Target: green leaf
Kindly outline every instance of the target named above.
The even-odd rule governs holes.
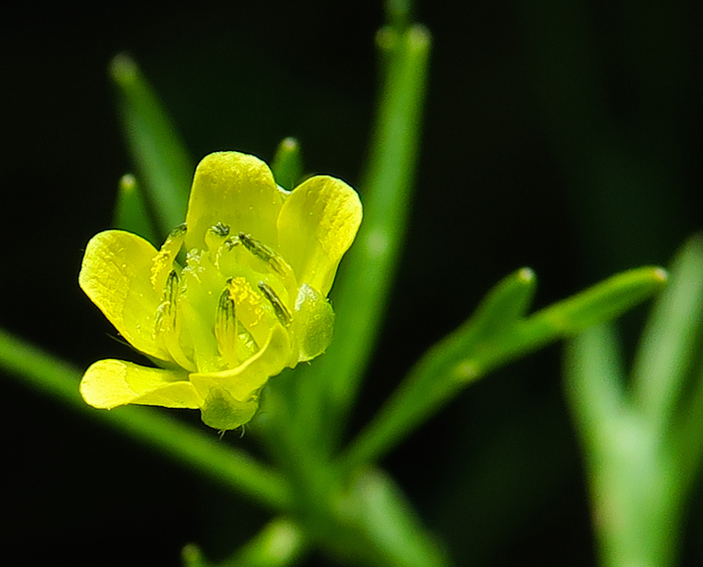
[[[111,76],[118,89],[118,102],[124,130],[132,156],[139,170],[140,177],[143,181],[161,238],[165,238],[169,231],[184,221],[188,195],[194,171],[194,165],[159,99],[142,74],[136,63],[123,53],[112,60],[110,68]]]
[[[703,237],[697,236],[688,241],[675,258],[671,268],[671,283],[655,304],[642,338],[633,368],[633,392],[642,408],[657,424],[657,428],[662,431],[668,425],[677,407],[685,380],[690,376],[693,363],[697,360],[701,345],[701,329],[703,325]]]
[[[118,191],[114,223],[115,227],[141,236],[148,240],[157,247],[161,244],[156,237],[152,221],[149,214],[145,197],[134,176],[126,173],[120,180]]]
[[[624,392],[624,379],[614,333],[610,327],[599,325],[588,329],[574,339],[567,350],[565,368],[566,388],[577,429],[583,441],[594,510],[596,532],[599,540],[602,565],[617,567],[623,565],[644,565],[662,567],[675,564],[676,544],[681,518],[681,496],[680,469],[675,465],[676,453],[671,451],[668,442],[657,433],[656,425]]]
[[[400,386],[380,411],[354,442],[345,457],[347,464],[355,465],[376,460],[471,382],[516,358],[559,339],[573,335],[591,325],[614,318],[651,296],[662,287],[666,280],[666,272],[660,268],[645,267],[616,275],[583,292],[540,311],[525,319],[516,319],[527,307],[534,290],[534,279],[530,270],[522,269],[507,277],[490,292],[473,317],[453,333],[431,348],[413,368]]]
[[[301,181],[304,172],[301,148],[297,139],[290,137],[286,137],[279,145],[276,152],[272,166],[274,177],[278,185],[290,191]]]

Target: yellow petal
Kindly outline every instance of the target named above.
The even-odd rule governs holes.
[[[89,405],[99,408],[107,409],[126,404],[154,405],[173,408],[198,408],[202,403],[202,399],[188,380],[186,372],[143,367],[133,363],[119,360],[108,359],[99,361],[90,366],[83,377],[80,386],[80,394]]]
[[[278,374],[288,365],[294,365],[297,360],[297,354],[292,352],[290,338],[286,330],[280,325],[275,325],[267,342],[256,354],[234,369],[211,373],[193,373],[188,377],[203,398],[207,398],[212,388],[221,388],[227,391],[230,396],[241,402],[247,402],[256,397],[257,393],[266,383],[270,377]],[[295,354],[295,360],[290,359]]]
[[[276,246],[276,220],[283,201],[282,193],[278,189],[271,172],[267,165],[256,157],[236,152],[221,152],[208,155],[198,165],[190,196],[186,221],[188,228],[185,247],[203,249],[206,230],[220,222],[228,226],[231,234],[245,233],[270,246]]]
[[[362,207],[357,193],[343,181],[327,176],[316,176],[307,180],[295,189],[285,200],[278,219],[279,241],[279,252],[293,268],[299,283],[306,283],[326,296],[331,286],[339,263],[343,255],[351,245],[357,233],[362,217]]]
[[[92,301],[96,304],[124,338],[138,350],[155,358],[168,361],[171,357],[154,341],[155,317],[160,301],[161,292],[154,289],[150,280],[152,261],[158,252],[149,242],[133,234],[116,230],[110,230],[99,233],[91,239],[87,246],[79,277],[80,286]]]

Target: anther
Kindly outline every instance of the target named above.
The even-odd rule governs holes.
[[[159,331],[175,329],[176,321],[177,307],[176,303],[179,283],[179,278],[178,274],[175,270],[171,270],[167,277],[166,283],[163,294],[162,302],[158,308],[157,315],[157,328]]]
[[[224,245],[225,249],[228,251],[232,250],[233,248],[237,246],[241,243],[238,237],[230,237],[225,240]]]
[[[181,223],[175,227],[171,230],[168,236],[168,238],[175,238],[181,236],[187,232],[187,224],[185,223]]]
[[[230,230],[229,226],[221,222],[219,222],[208,229],[210,231],[216,235],[220,237],[228,237]]]
[[[258,287],[272,306],[275,314],[279,321],[284,327],[288,327],[291,323],[292,319],[291,313],[272,288],[263,281],[258,283]]]
[[[239,232],[238,237],[239,241],[243,244],[246,249],[256,257],[269,264],[273,270],[281,276],[285,276],[290,269],[282,258],[272,249],[259,241],[254,239],[249,235]]]
[[[233,366],[237,364],[237,356],[236,358],[238,334],[235,304],[230,295],[229,286],[224,289],[219,298],[216,315],[215,332],[219,351],[224,360],[229,366]]]

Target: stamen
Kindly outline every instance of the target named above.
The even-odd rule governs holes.
[[[171,230],[167,238],[167,239],[174,239],[184,235],[187,231],[187,225],[185,222],[178,225]]]
[[[230,231],[230,227],[222,222],[219,222],[215,225],[208,229],[218,236],[223,237],[228,236]]]
[[[241,243],[238,237],[234,237],[227,238],[224,243],[224,247],[225,247],[227,251],[230,251]]]
[[[217,340],[219,352],[227,365],[231,367],[237,365],[237,346],[238,334],[235,303],[231,297],[228,287],[223,290],[220,296],[216,313],[215,334]]]
[[[153,260],[152,263],[150,280],[155,291],[163,289],[168,277],[168,273],[173,269],[175,260],[184,241],[187,230],[186,224],[182,223],[171,230],[160,250]]]
[[[268,301],[270,302],[279,321],[284,327],[288,327],[292,321],[292,317],[291,313],[272,288],[263,281],[258,283],[258,287],[262,292]]]
[[[221,249],[223,239],[229,235],[229,226],[221,222],[219,222],[206,230],[204,237],[206,247],[210,252],[211,255],[217,252]],[[215,257],[211,256],[211,260],[215,262]]]
[[[254,239],[249,235],[239,232],[238,237],[239,241],[244,245],[244,247],[256,257],[269,264],[273,271],[284,277],[290,273],[291,269],[285,261],[272,249],[259,241]]]
[[[178,315],[178,296],[180,279],[177,270],[171,270],[167,277],[162,296],[162,301],[157,310],[155,320],[155,336],[157,343],[168,352],[176,364],[190,371],[194,371],[195,367],[183,352],[180,342],[180,319]]]
[[[162,301],[157,310],[156,317],[156,333],[171,332],[176,329],[177,304],[176,306],[179,278],[178,274],[175,270],[171,270],[167,277],[166,283],[163,292]]]

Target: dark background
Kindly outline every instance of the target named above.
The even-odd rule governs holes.
[[[685,237],[701,227],[701,4],[693,1],[521,0],[489,2],[420,1],[415,17],[433,32],[434,45],[417,194],[404,254],[377,357],[370,372],[354,427],[365,421],[424,350],[466,318],[488,288],[506,274],[526,264],[536,270],[540,283],[537,308],[573,293],[615,271],[647,264],[666,264]],[[0,158],[1,176],[0,325],[83,368],[100,357],[119,356],[122,347],[107,337],[111,327],[80,292],[76,280],[84,246],[92,235],[110,225],[117,180],[132,168],[121,135],[106,65],[117,52],[131,53],[161,95],[196,160],[215,150],[236,149],[270,160],[280,139],[293,134],[301,141],[308,171],[334,174],[356,185],[364,158],[373,113],[377,74],[373,37],[384,18],[380,2],[231,2],[200,6],[122,2],[84,8],[68,4],[28,2],[3,9],[0,25]],[[445,541],[458,565],[592,565],[594,554],[579,454],[561,393],[559,347],[550,347],[474,385],[385,461],[431,528]],[[3,564],[177,565],[180,547],[191,540],[202,544],[209,555],[223,554],[255,531],[267,516],[246,502],[226,497],[194,476],[3,376],[1,384],[4,476],[0,544]],[[684,553],[686,564],[701,564],[701,508],[698,496],[692,502]],[[632,345],[644,309],[626,318],[625,337]]]

